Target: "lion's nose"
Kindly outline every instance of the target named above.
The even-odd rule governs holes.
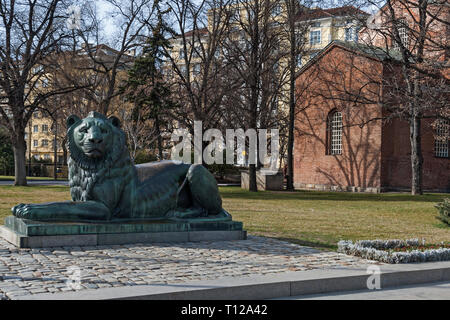
[[[98,144],[102,142],[103,140],[100,138],[91,137],[90,139],[89,137],[89,141],[93,143]]]

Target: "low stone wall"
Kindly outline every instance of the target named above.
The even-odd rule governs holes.
[[[269,175],[261,174],[258,170],[256,175],[257,182],[257,186],[258,190],[283,190],[283,174],[280,172],[274,175]],[[241,188],[249,190],[249,171],[241,171]]]

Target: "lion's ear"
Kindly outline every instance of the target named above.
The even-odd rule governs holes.
[[[120,127],[120,123],[121,124],[119,119],[117,117],[113,116],[109,117],[108,119],[112,124],[112,125],[116,127]]]
[[[67,127],[68,128],[69,128],[74,124],[79,121],[80,121],[80,118],[79,117],[75,115],[72,115],[68,117],[66,121]]]

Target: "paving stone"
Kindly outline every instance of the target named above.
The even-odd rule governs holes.
[[[23,293],[32,294],[46,292],[74,291],[66,282],[76,276],[69,267],[78,267],[81,274],[81,290],[112,287],[131,286],[158,283],[178,283],[191,280],[214,279],[230,276],[240,277],[244,276],[276,274],[285,272],[327,268],[338,268],[344,266],[365,266],[374,262],[333,252],[322,252],[315,249],[269,238],[249,236],[248,240],[214,241],[183,243],[139,244],[92,247],[64,247],[45,249],[17,249],[0,238],[0,299],[11,299]]]

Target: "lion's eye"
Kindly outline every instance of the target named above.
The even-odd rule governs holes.
[[[87,131],[87,128],[82,128],[78,131],[82,133],[87,133],[88,129]]]

